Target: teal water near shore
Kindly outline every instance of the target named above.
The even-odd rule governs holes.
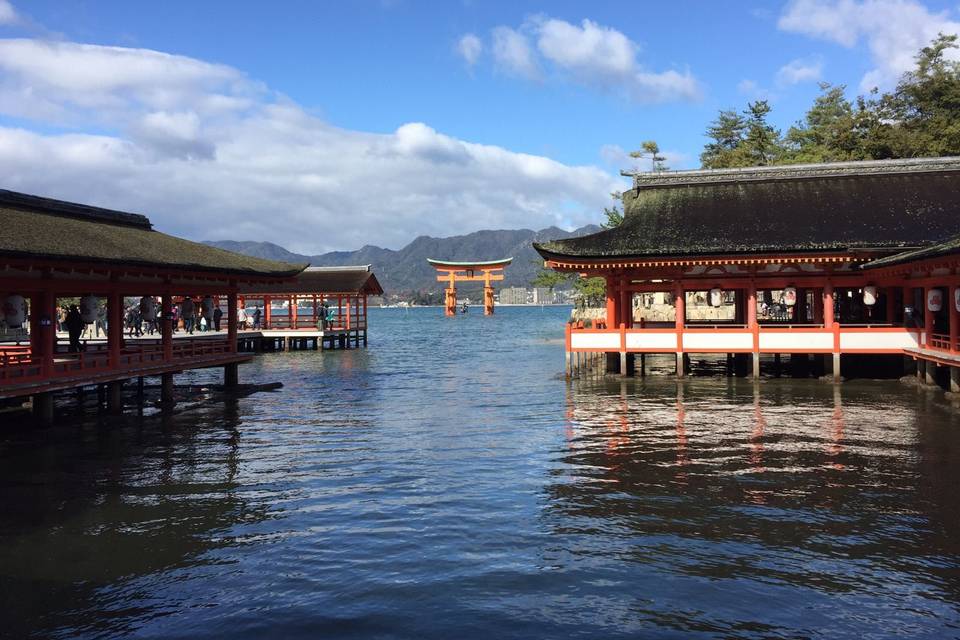
[[[951,638],[960,634],[960,415],[936,393],[885,381],[853,381],[837,386],[813,380],[674,379],[670,378],[563,380],[563,321],[569,309],[512,307],[486,319],[479,312],[446,319],[439,309],[371,309],[371,341],[368,350],[266,354],[240,369],[242,382],[284,382],[284,389],[166,417],[92,417],[85,425],[9,432],[0,441],[0,637],[106,638],[475,638],[872,637]],[[216,381],[214,372],[183,374],[184,381]]]

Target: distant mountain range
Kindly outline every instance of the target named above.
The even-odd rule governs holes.
[[[514,230],[484,230],[465,235],[443,238],[420,236],[398,251],[367,245],[355,251],[340,251],[311,256],[293,253],[273,243],[263,242],[223,240],[205,242],[205,244],[255,257],[298,263],[308,262],[314,266],[334,266],[372,264],[378,279],[388,294],[436,291],[443,287],[436,280],[436,272],[427,262],[427,258],[454,260],[491,260],[513,256],[513,262],[505,271],[505,280],[497,287],[528,286],[542,265],[542,260],[532,247],[532,243],[585,235],[602,230],[597,225],[589,225],[570,232],[554,227],[536,231],[526,229]]]

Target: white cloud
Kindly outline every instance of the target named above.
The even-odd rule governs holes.
[[[656,103],[699,100],[702,94],[700,83],[689,71],[668,70],[660,72],[650,71],[640,64],[637,58],[640,47],[623,33],[613,28],[585,19],[578,25],[558,19],[536,16],[517,29],[506,26],[498,26],[492,30],[492,50],[497,67],[511,75],[539,81],[543,79],[545,67],[549,67],[561,77],[567,77],[580,85],[620,93],[629,100],[639,103]],[[531,39],[536,41],[536,50],[531,45]]]
[[[19,23],[20,19],[15,9],[8,0],[0,0],[0,25],[14,25]]]
[[[472,33],[467,33],[460,38],[457,45],[457,51],[469,66],[473,66],[478,61],[483,49],[483,44],[479,37]]]
[[[777,84],[781,86],[798,84],[805,82],[816,81],[821,78],[823,69],[823,61],[817,57],[813,59],[797,59],[793,60],[779,69],[776,74],[775,79]]]
[[[541,228],[552,224],[569,227],[595,221],[611,190],[623,188],[625,182],[594,166],[568,166],[546,158],[456,139],[415,121],[384,135],[337,128],[230,67],[148,50],[23,40],[0,40],[0,112],[36,122],[36,130],[0,126],[0,187],[104,206],[147,213],[161,230],[195,239],[268,240],[305,253],[358,247],[370,243],[399,248],[417,234],[447,235],[485,228]],[[50,132],[50,124],[71,127],[76,133]]]
[[[783,30],[834,42],[850,49],[865,40],[876,68],[868,72],[861,81],[860,90],[867,91],[876,86],[887,88],[893,86],[901,75],[913,68],[915,55],[941,32],[951,34],[960,33],[960,23],[950,19],[947,12],[933,13],[916,0],[792,0],[779,18],[778,27]],[[960,56],[954,49],[948,54],[956,60]]]
[[[497,67],[509,74],[533,80],[541,78],[541,72],[527,36],[520,32],[505,26],[500,26],[493,29],[492,34],[492,50]]]

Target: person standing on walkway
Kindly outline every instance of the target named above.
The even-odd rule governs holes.
[[[71,305],[63,323],[67,330],[69,337],[69,347],[71,352],[78,353],[83,349],[80,343],[80,338],[84,330],[85,324],[76,305]]]
[[[214,330],[218,332],[220,331],[220,325],[223,314],[223,312],[219,305],[213,310],[213,316]]]
[[[257,305],[254,310],[252,316],[253,314],[253,327],[256,331],[261,329],[261,308]]]
[[[184,321],[184,329],[189,334],[194,334],[195,304],[190,297],[186,297],[182,302],[180,307],[181,309],[181,315]]]

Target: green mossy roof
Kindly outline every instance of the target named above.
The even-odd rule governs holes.
[[[545,257],[603,258],[825,251],[865,248],[913,248],[929,245],[960,233],[960,159],[938,159],[938,164],[917,161],[856,163],[760,169],[749,171],[704,171],[637,175],[635,187],[624,194],[625,219],[619,227],[587,236],[533,245]]]
[[[881,258],[862,265],[862,269],[869,269],[895,265],[910,262],[914,262],[922,260],[960,253],[960,235],[947,241],[923,248],[899,253]]]
[[[310,267],[296,276],[295,280],[277,284],[257,284],[241,287],[241,292],[251,294],[294,293],[311,294],[315,293],[334,294],[356,294],[383,295],[383,289],[369,265],[356,266],[326,267]]]
[[[154,231],[147,218],[138,215],[93,208],[0,190],[0,255],[28,259],[91,263],[105,263],[191,271],[206,271],[251,276],[289,277],[302,271],[306,265],[296,265],[245,256]]]

